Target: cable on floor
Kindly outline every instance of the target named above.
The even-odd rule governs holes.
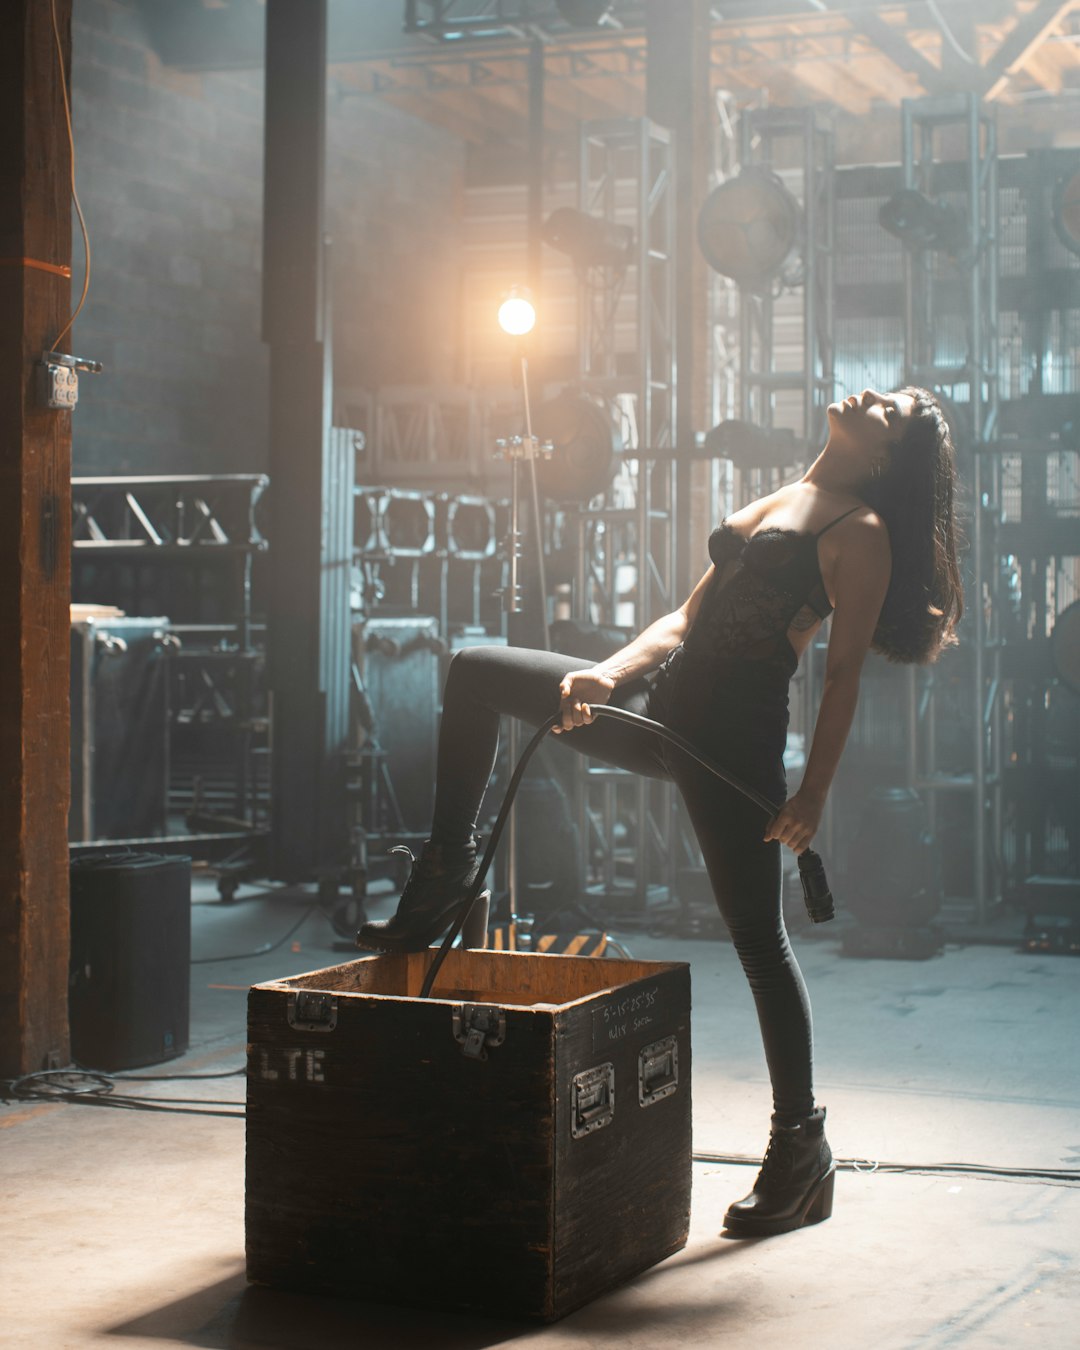
[[[204,1106],[214,1104],[213,1099],[184,1098],[172,1099],[130,1096],[113,1092],[115,1081],[183,1081],[235,1077],[246,1074],[246,1068],[216,1074],[124,1075],[88,1070],[46,1070],[33,1072],[10,1081],[0,1088],[0,1100],[63,1101],[186,1114],[200,1114],[244,1119],[244,1109],[206,1110]],[[1080,1186],[1080,1171],[1074,1169],[1022,1168],[972,1163],[903,1163],[879,1160],[837,1158],[837,1170],[869,1174],[873,1173],[950,1175],[1051,1182],[1061,1185]],[[694,1152],[692,1161],[717,1165],[760,1167],[760,1158],[750,1155]],[[165,1104],[175,1100],[177,1105]]]
[[[164,1075],[131,1079],[98,1071],[78,1069],[36,1070],[0,1085],[0,1101],[46,1101],[103,1106],[124,1109],[244,1118],[245,1113],[241,1104],[216,1099],[180,1098],[176,1099],[143,1097],[114,1092],[115,1081],[189,1081],[200,1078],[234,1077],[247,1072],[245,1068],[220,1075]],[[240,1109],[210,1109],[237,1105]]]
[[[970,1163],[902,1163],[879,1160],[835,1158],[837,1170],[864,1173],[967,1175],[977,1177],[1050,1181],[1080,1186],[1080,1171],[1074,1169],[1020,1168]],[[721,1165],[760,1166],[760,1159],[745,1155],[694,1152],[693,1161]]]
[[[294,935],[306,920],[317,910],[321,910],[320,902],[312,902],[292,927],[278,940],[247,953],[222,955],[191,959],[191,965],[195,965],[231,961],[242,961],[271,953],[279,948]]]

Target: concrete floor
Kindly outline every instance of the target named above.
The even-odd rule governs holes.
[[[831,1347],[1041,1347],[1077,1346],[1079,1189],[1070,1183],[846,1170],[838,1177],[834,1217],[813,1228],[763,1241],[721,1239],[722,1211],[753,1184],[754,1165],[695,1163],[692,1238],[683,1253],[550,1328],[248,1289],[243,1264],[243,1120],[202,1115],[152,1114],[73,1104],[11,1103],[0,1107],[0,1345],[52,1350],[103,1344],[325,1350],[348,1347],[464,1350],[517,1345],[585,1347]],[[1066,957],[1030,956],[1006,947],[954,947],[926,962],[844,959],[833,936],[796,938],[815,1009],[818,1099],[829,1109],[828,1135],[839,1158],[919,1164],[957,1161],[1036,1168],[1080,1168],[1080,1080],[1075,1029],[1080,1008],[1080,964]],[[727,943],[626,936],[634,957],[690,960],[693,974],[695,1151],[760,1157],[767,1135],[768,1091],[749,991]],[[192,1052],[158,1069],[163,1073],[226,1071],[243,1065],[245,990],[253,982],[349,959],[333,952],[331,927],[316,910],[286,946],[270,955],[193,967]],[[287,893],[217,905],[204,885],[192,913],[194,956],[247,952],[281,936],[302,913],[303,898]],[[243,1079],[235,1076],[205,1083],[140,1085],[146,1095],[242,1102]]]

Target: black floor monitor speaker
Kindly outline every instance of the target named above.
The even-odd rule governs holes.
[[[117,850],[74,858],[71,867],[71,955],[69,997],[72,1057],[81,1067],[115,1071],[159,1063],[185,1053],[188,1047],[191,910],[191,858]]]

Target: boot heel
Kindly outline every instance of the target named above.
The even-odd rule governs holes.
[[[487,946],[491,891],[485,890],[474,900],[461,931],[461,944],[463,948],[484,950]]]
[[[819,1187],[803,1219],[803,1225],[815,1224],[831,1217],[833,1206],[835,1175],[835,1170],[829,1173]]]

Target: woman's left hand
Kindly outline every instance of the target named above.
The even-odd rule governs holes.
[[[820,824],[824,803],[816,799],[805,797],[799,791],[787,800],[780,811],[770,822],[764,834],[765,842],[774,839],[798,852],[804,851],[809,845]]]

